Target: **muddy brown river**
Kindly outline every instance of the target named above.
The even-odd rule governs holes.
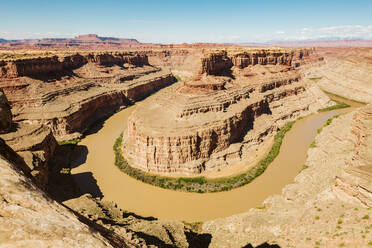
[[[269,196],[280,193],[284,186],[293,182],[295,177],[299,172],[306,159],[307,150],[317,134],[317,130],[329,118],[337,114],[348,112],[362,104],[341,100],[353,106],[347,109],[335,110],[329,112],[314,114],[296,122],[292,128],[285,136],[279,154],[262,175],[255,179],[249,184],[242,187],[225,192],[200,194],[175,191],[164,189],[140,182],[128,176],[117,168],[114,164],[114,155],[112,147],[116,139],[126,126],[127,118],[136,107],[136,105],[127,108],[110,117],[97,132],[86,136],[78,145],[87,149],[87,155],[81,154],[74,159],[73,168],[71,172],[83,193],[91,193],[95,195],[103,195],[103,199],[116,202],[120,208],[144,216],[153,216],[161,219],[187,221],[202,221],[229,216],[247,211],[251,208],[259,206]]]

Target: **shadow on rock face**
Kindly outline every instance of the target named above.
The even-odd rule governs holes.
[[[84,185],[80,190],[82,195],[87,193],[91,194],[91,196],[95,198],[97,197],[101,198],[104,196],[103,195],[98,185],[97,184],[97,180],[96,180],[91,172],[83,172],[85,173],[80,173],[72,175],[73,179],[76,181],[83,182],[83,184],[78,184],[80,185]]]
[[[267,243],[264,243],[260,245],[255,247],[250,244],[247,245],[241,248],[280,248],[280,246],[275,244],[273,245],[271,245]]]
[[[87,158],[88,153],[88,149],[86,146],[80,145],[76,145],[78,146],[74,147],[73,154],[71,162],[71,169],[76,168],[85,163]]]
[[[207,233],[202,233],[202,234],[189,231],[191,232],[185,232],[186,237],[188,244],[189,242],[189,247],[200,248],[208,248],[211,242],[212,236],[211,234]]]
[[[106,119],[102,118],[101,119],[96,121],[96,122],[92,124],[90,128],[85,132],[84,131],[84,136],[86,136],[97,133],[100,129],[101,130],[104,125],[104,123],[107,118]]]
[[[127,218],[131,216],[132,216],[137,219],[140,219],[150,221],[159,220],[156,218],[151,216],[147,217],[144,217],[136,214],[132,212],[126,212],[123,214],[123,218]]]
[[[29,75],[29,77],[36,80],[40,80],[44,82],[45,83],[59,81],[63,79],[63,78],[78,77],[73,71],[69,70],[65,70],[57,73],[52,73],[42,74],[42,73],[35,75]]]

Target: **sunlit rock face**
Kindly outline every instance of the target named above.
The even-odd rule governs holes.
[[[304,82],[297,68],[301,63],[316,63],[322,59],[311,50],[268,50],[235,50],[209,51],[200,60],[198,73],[182,82],[172,86],[143,102],[129,118],[127,132],[125,136],[124,151],[134,166],[150,172],[184,174],[198,174],[204,171],[217,169],[243,159],[251,150],[273,134],[285,122],[312,112],[329,104],[329,99],[318,88]]]

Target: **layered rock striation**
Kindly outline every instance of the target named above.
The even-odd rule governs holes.
[[[253,52],[219,51],[206,54],[201,60],[199,73],[193,79],[174,85],[140,105],[129,119],[124,145],[124,152],[134,166],[149,172],[163,173],[187,174],[192,175],[230,165],[247,157],[249,153],[265,140],[277,131],[285,122],[315,111],[330,104],[329,99],[317,88],[301,81],[301,76],[291,63],[298,51],[289,51],[284,54],[281,50]],[[244,57],[252,56],[251,62],[242,62]],[[311,56],[307,51],[301,58]]]
[[[18,59],[0,62],[0,78],[15,78],[23,76],[36,77],[40,77],[54,75],[62,75],[74,69],[76,69],[88,63],[93,63],[104,66],[130,64],[130,65],[141,66],[148,65],[148,61],[147,56],[134,53],[104,53],[100,54],[94,53],[90,53],[83,55],[77,53],[69,56],[61,56],[41,57],[26,59]]]
[[[256,245],[266,242],[284,247],[303,247],[318,246],[331,247],[335,246],[354,247],[368,247],[369,237],[371,236],[367,230],[371,227],[370,214],[372,194],[371,181],[371,155],[372,105],[371,104],[347,114],[334,118],[331,124],[323,129],[316,137],[314,147],[309,149],[307,159],[304,168],[295,179],[295,183],[286,186],[280,195],[275,195],[266,199],[260,209],[251,209],[245,213],[239,214],[226,218],[209,221],[203,224],[203,231],[211,233],[213,238],[210,247],[241,247],[248,243]]]
[[[347,98],[366,103],[372,102],[372,88],[371,84],[372,66],[372,48],[317,48],[318,52],[325,58],[321,66],[309,68],[306,72],[306,76],[318,82],[319,87],[327,91]]]
[[[50,167],[48,163],[52,157],[57,144],[57,142],[48,126],[37,124],[20,123],[15,125],[13,129],[9,132],[0,136],[11,148],[21,156],[39,187],[46,189],[49,181]]]
[[[119,109],[143,98],[157,90],[174,82],[175,78],[169,71],[149,65],[147,54],[135,52],[116,53],[112,52],[105,53],[90,53],[59,55],[44,57],[30,58],[1,61],[0,87],[4,90],[13,109],[13,118],[16,122],[48,126],[58,140],[66,140],[78,138],[96,121],[112,114]]]

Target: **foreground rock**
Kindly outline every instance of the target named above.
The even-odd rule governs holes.
[[[9,132],[0,136],[9,146],[21,156],[29,168],[38,185],[44,189],[47,187],[49,178],[49,169],[48,163],[54,153],[57,143],[51,131],[47,126],[36,124],[31,125],[26,123],[19,123]]]
[[[211,237],[209,234],[202,234],[198,233],[198,230],[193,230],[187,227],[183,223],[176,221],[169,221],[161,220],[151,217],[142,217],[132,213],[121,210],[115,203],[92,198],[88,193],[78,198],[69,200],[63,203],[95,222],[103,225],[126,239],[139,239],[140,243],[144,243],[145,239],[147,244],[159,247],[207,247],[210,241]]]
[[[70,211],[51,199],[30,180],[21,169],[26,167],[22,164],[22,160],[0,139],[0,185],[1,189],[0,196],[0,246],[5,247],[111,247],[113,243],[117,247],[129,246],[131,242],[127,242],[123,239],[119,239],[115,241],[110,241],[102,236],[99,232],[84,224]]]
[[[262,209],[252,209],[246,213],[207,222],[203,226],[203,231],[211,233],[213,237],[211,247],[239,247],[249,243],[258,245],[263,242],[275,243],[282,247],[305,247],[309,246],[332,247],[368,247],[372,239],[370,232],[372,227],[371,220],[372,178],[369,174],[371,170],[371,156],[372,104],[361,109],[333,120],[332,124],[324,129],[316,138],[316,147],[309,150],[306,164],[309,168],[302,171],[296,178],[295,183],[284,188],[282,195],[273,196],[264,201]]]
[[[268,140],[282,126],[287,122],[316,111],[332,104],[327,96],[309,82],[301,80],[301,75],[296,68],[305,63],[317,63],[322,59],[310,50],[232,50],[230,51],[213,51],[206,54],[201,60],[199,72],[194,78],[172,86],[159,94],[144,101],[129,118],[127,132],[124,136],[125,141],[123,149],[131,164],[147,172],[196,175],[206,171],[210,171],[229,166],[237,162],[251,157],[264,141]]]
[[[19,153],[27,166],[27,172],[31,172],[38,185],[45,189],[48,183],[49,174],[48,161],[52,156],[57,143],[48,127],[40,125],[31,125],[27,123],[12,123],[12,114],[10,110],[10,106],[8,101],[2,90],[0,88],[0,129],[1,133],[0,138],[4,139],[7,144],[11,146],[12,149]]]

